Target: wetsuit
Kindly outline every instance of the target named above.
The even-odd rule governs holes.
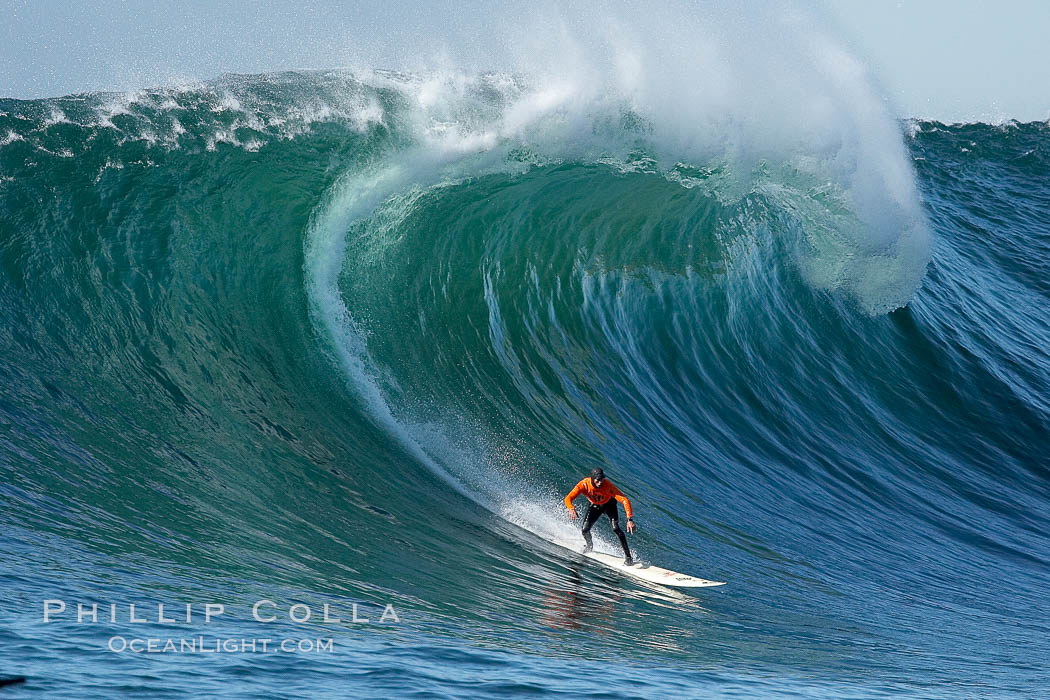
[[[630,502],[608,479],[604,479],[600,487],[595,487],[590,476],[580,481],[564,499],[565,504],[571,512],[576,512],[572,503],[573,499],[582,494],[589,500],[589,506],[585,515],[582,533],[585,540],[587,552],[592,548],[592,537],[589,531],[600,516],[606,515],[610,520],[614,532],[617,536],[623,549],[626,559],[632,559],[625,532],[619,527],[617,502],[622,503],[628,519],[632,519],[632,508]]]

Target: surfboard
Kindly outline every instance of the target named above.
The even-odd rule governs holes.
[[[695,588],[721,586],[727,582],[711,581],[663,568],[642,563],[636,563],[631,566],[624,566],[622,555],[618,557],[593,551],[582,555],[588,558],[594,560],[619,571],[646,581],[672,587]]]

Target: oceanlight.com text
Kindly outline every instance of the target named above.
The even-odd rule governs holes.
[[[211,638],[202,636],[183,638],[129,638],[118,635],[110,638],[107,645],[109,651],[117,653],[150,654],[228,654],[251,653],[332,653],[335,647],[333,638],[274,639],[270,638]]]

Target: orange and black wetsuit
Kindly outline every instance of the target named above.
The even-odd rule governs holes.
[[[585,552],[590,550],[592,546],[591,527],[603,513],[609,518],[614,532],[618,537],[628,562],[632,559],[626,536],[618,523],[617,501],[623,504],[628,520],[632,518],[632,509],[630,501],[607,479],[603,479],[599,487],[594,486],[592,479],[588,477],[580,481],[563,500],[570,512],[576,512],[572,502],[580,494],[585,496],[589,502],[582,532],[586,545]]]

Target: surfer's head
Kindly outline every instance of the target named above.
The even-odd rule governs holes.
[[[600,486],[603,481],[604,481],[605,477],[603,470],[600,468],[595,468],[589,475],[592,482],[595,486]]]

